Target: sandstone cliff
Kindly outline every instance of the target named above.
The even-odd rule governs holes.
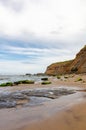
[[[45,73],[45,74],[50,75],[64,74],[75,73],[86,73],[86,46],[85,44],[84,48],[82,48],[78,54],[77,54],[75,59],[73,60],[61,62],[54,63],[47,67],[47,69]]]

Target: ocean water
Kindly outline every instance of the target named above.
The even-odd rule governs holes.
[[[21,80],[34,80],[36,82],[40,82],[42,80],[40,79],[46,76],[38,76],[30,75],[32,76],[26,75],[0,75],[0,84],[3,83],[9,82],[13,82]]]

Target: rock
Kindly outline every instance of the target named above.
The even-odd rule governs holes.
[[[27,76],[31,76],[33,74],[28,73],[24,74]]]
[[[0,84],[1,87],[9,86],[13,86],[13,83],[11,82],[6,82],[8,83],[4,83]]]
[[[46,81],[49,79],[46,77],[43,78],[41,78],[41,80]]]
[[[41,89],[37,90],[38,89],[34,90],[26,90],[11,92],[6,92],[0,93],[0,108],[10,108],[19,106],[19,107],[21,106],[22,107],[26,105],[27,103],[29,106],[29,102],[31,104],[39,105],[39,102],[41,105],[42,101],[43,101],[43,102],[47,100],[47,101],[53,99],[55,99],[63,95],[73,94],[74,92],[74,90],[60,89],[52,89],[54,90],[50,89]]]
[[[4,93],[0,94],[0,101],[2,101],[5,100],[3,101],[10,99],[11,95],[11,93],[9,92]]]
[[[10,97],[12,99],[16,99],[17,100],[21,99],[22,100],[27,99],[27,96],[19,92],[15,92],[11,94]]]
[[[23,104],[28,102],[29,101],[29,97],[27,100],[27,96],[23,94],[20,92],[15,91],[17,92],[12,92],[8,93],[10,92],[0,94],[0,108],[9,108],[16,107],[18,105],[23,105]]]
[[[66,74],[77,73],[86,73],[86,46],[85,44],[84,48],[82,48],[78,54],[77,54],[75,59],[73,60],[61,62],[54,63],[47,67],[47,69],[45,73],[45,74],[50,75]]]
[[[0,100],[0,108],[11,108],[16,106],[16,102],[14,100],[13,102],[9,101],[3,101],[1,102]]]
[[[23,93],[27,95],[28,96],[42,97],[45,97],[53,99],[60,97],[59,96],[71,94],[75,93],[75,91],[73,90],[62,89],[58,90],[46,90],[42,91],[44,90],[38,91],[40,90],[33,91],[35,90],[31,91],[24,91]]]
[[[36,73],[38,74],[34,74],[34,76],[45,76],[45,73]]]

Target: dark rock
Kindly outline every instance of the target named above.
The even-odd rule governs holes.
[[[41,78],[41,80],[46,81],[49,79],[45,77],[46,78]]]
[[[24,100],[22,99],[27,99],[27,96],[19,92],[14,92],[16,93],[12,93],[10,96],[11,99],[17,99],[15,100],[19,99]]]
[[[16,106],[16,102],[14,101],[10,102],[12,101],[2,101],[4,102],[0,102],[0,108],[11,108]]]
[[[38,89],[34,90],[26,90],[20,91],[10,92],[6,92],[0,93],[0,108],[9,108],[16,107],[20,105],[23,107],[23,105],[24,107],[26,103],[27,104],[31,103],[34,104],[35,102],[35,105],[39,104],[39,101],[41,104],[42,100],[43,99],[44,99],[43,102],[46,98],[49,99],[55,99],[63,95],[66,95],[75,93],[75,92],[74,90],[60,89],[52,89],[54,90],[50,89],[43,89],[37,90]]]

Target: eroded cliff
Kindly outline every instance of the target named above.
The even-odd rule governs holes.
[[[77,73],[86,73],[86,46],[85,44],[84,48],[82,48],[78,54],[77,54],[75,59],[73,60],[61,62],[54,63],[47,67],[47,69],[45,73],[48,75],[53,75],[62,74]]]

